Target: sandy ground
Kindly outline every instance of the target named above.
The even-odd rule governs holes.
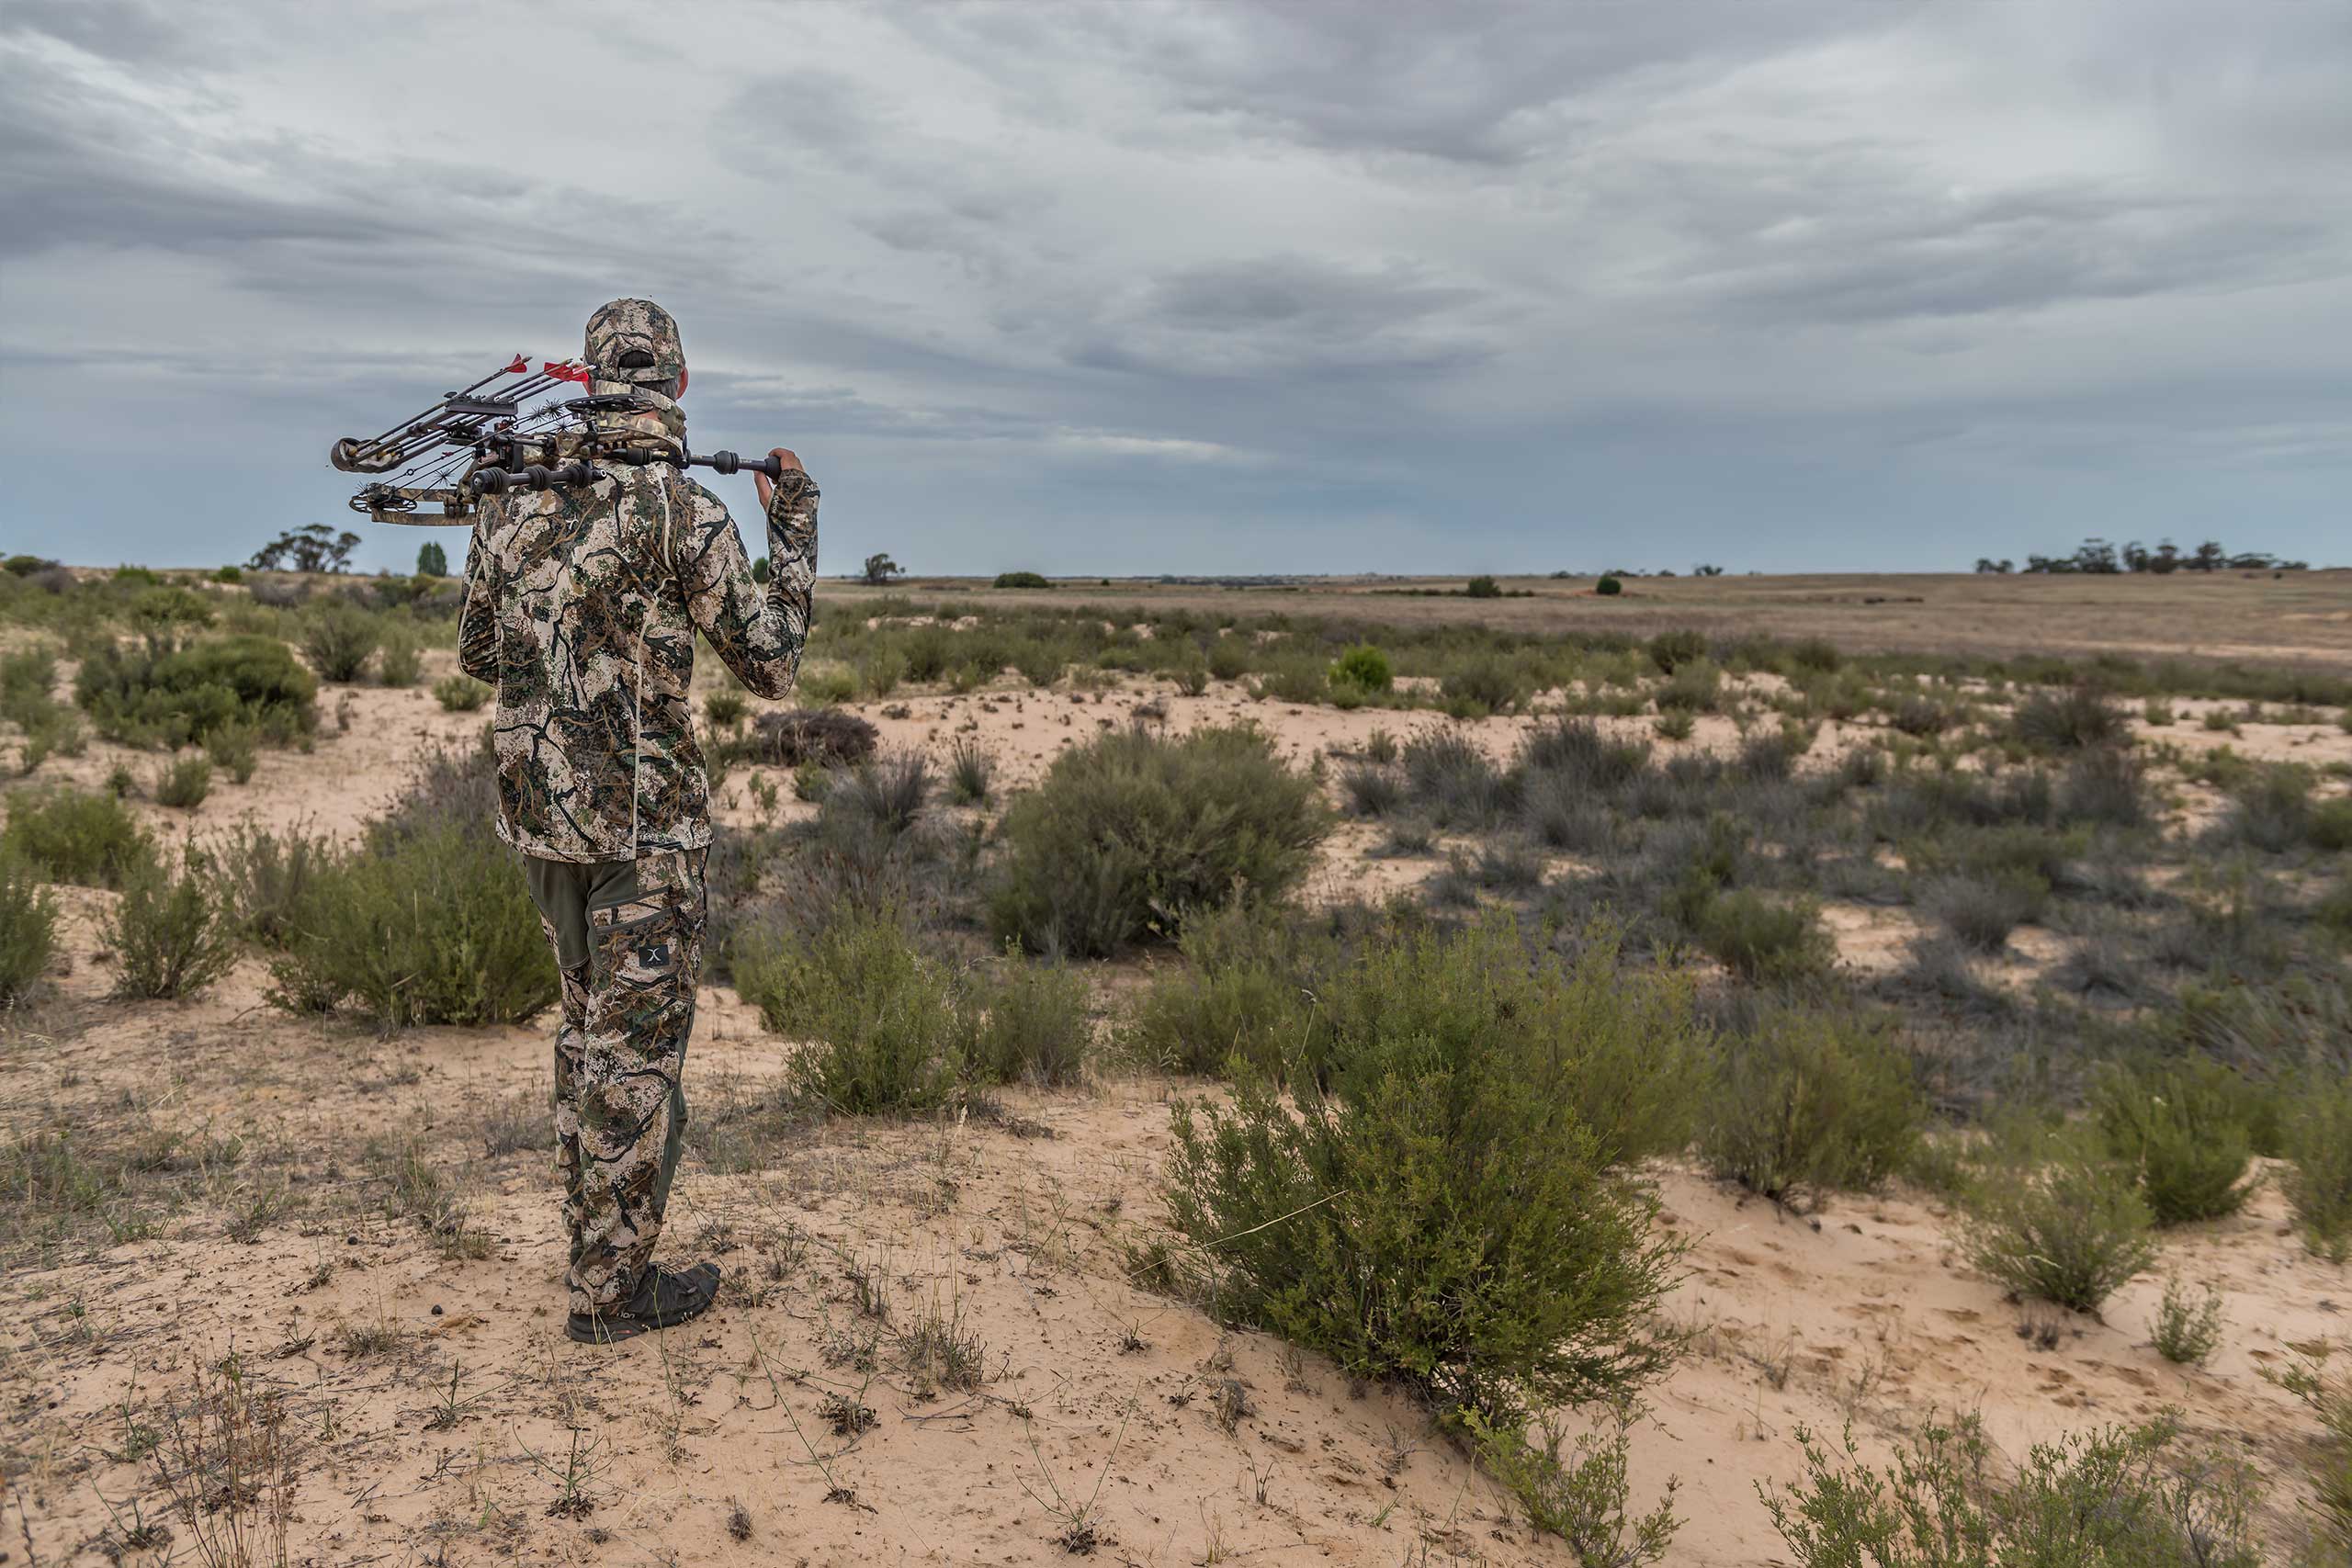
[[[315,1562],[1018,1563],[1060,1561],[1074,1514],[1092,1499],[1096,1554],[1119,1562],[1568,1563],[1407,1404],[1127,1281],[1127,1252],[1155,1233],[1170,1100],[1199,1087],[1120,1075],[1077,1093],[1009,1096],[1001,1116],[911,1123],[761,1122],[791,1049],[726,989],[706,991],[688,1079],[697,1111],[753,1142],[747,1174],[690,1163],[674,1200],[672,1234],[729,1269],[720,1308],[662,1341],[594,1352],[562,1339],[561,1229],[546,1152],[486,1153],[485,1111],[544,1102],[548,1031],[421,1029],[390,1039],[265,1009],[257,964],[187,1003],[115,1003],[95,923],[111,895],[72,888],[56,995],[0,1037],[0,1102],[21,1126],[49,1104],[101,1104],[180,1133],[245,1131],[254,1147],[234,1173],[187,1177],[187,1202],[154,1235],[6,1274],[0,1379],[10,1432],[1,1506],[31,1562],[164,1562],[119,1543],[152,1468],[122,1456],[203,1366],[234,1350],[254,1380],[284,1392],[300,1447],[292,1560]],[[2291,1342],[2344,1337],[2352,1277],[2304,1257],[2267,1185],[2239,1217],[2169,1235],[2163,1267],[2227,1292],[2222,1351],[2202,1372],[2171,1367],[2148,1343],[2161,1275],[2146,1274],[2044,1348],[2021,1334],[2027,1312],[1957,1261],[1947,1212],[1915,1191],[1846,1201],[1803,1219],[1668,1167],[1653,1171],[1690,1264],[1669,1311],[1693,1348],[1632,1432],[1636,1498],[1679,1481],[1674,1562],[1713,1568],[1779,1562],[1755,1484],[1801,1474],[1796,1433],[1853,1431],[1872,1457],[1934,1412],[1978,1411],[2005,1449],[2178,1406],[2191,1430],[2278,1476],[2304,1420],[2257,1372]],[[1155,702],[1172,729],[1252,717],[1302,764],[1443,721],[1435,715],[1290,707],[1220,685],[1198,699],[1148,682],[1077,694],[997,690],[859,705],[889,745],[944,750],[959,732],[979,737],[1011,787],[1034,782],[1059,751]],[[424,691],[328,688],[314,753],[266,753],[251,784],[221,783],[196,813],[140,809],[166,832],[217,830],[246,816],[352,836],[433,744],[471,744],[486,716],[444,714]],[[458,1183],[489,1256],[452,1261],[362,1179],[360,1144],[413,1134]],[[1369,858],[1381,832],[1351,824],[1334,837],[1313,890],[1325,898],[1385,897],[1439,868],[1441,857]],[[2341,729],[2267,726],[2211,737],[2183,703],[2168,741],[2346,762],[2352,741]],[[1836,904],[1826,912],[1849,963],[1866,972],[1898,963],[1907,915]],[[909,1349],[928,1318],[984,1345],[978,1387],[947,1388]],[[288,1168],[303,1174],[252,1242],[231,1239],[230,1223]],[[125,754],[98,743],[40,772],[96,785]],[[1494,718],[1472,729],[1499,758],[1529,721]],[[2062,951],[2026,932],[2011,969],[2026,977]],[[722,815],[740,826],[759,812],[739,769]],[[582,1506],[555,1512],[576,1443]],[[1731,744],[1731,726],[1711,718],[1686,746]],[[174,1520],[175,1561],[193,1561],[187,1526]],[[827,1411],[872,1410],[837,1432]]]

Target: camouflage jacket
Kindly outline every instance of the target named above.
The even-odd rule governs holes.
[[[526,854],[573,862],[626,859],[709,843],[708,787],[691,721],[690,688],[697,629],[750,691],[774,700],[793,685],[808,636],[815,570],[819,490],[804,472],[786,471],[767,512],[771,577],[763,595],[725,504],[673,466],[660,463],[618,470],[590,487],[485,497],[469,551],[458,639],[460,668],[497,688],[495,731],[503,838]]]

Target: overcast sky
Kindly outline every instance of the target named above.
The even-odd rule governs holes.
[[[367,565],[407,565],[425,533],[356,522],[322,455],[332,436],[377,428],[513,354],[574,355],[589,310],[623,293],[657,299],[683,322],[695,446],[795,446],[822,485],[825,570],[884,548],[914,570],[1094,572],[1634,569],[1943,570],[2107,537],[2200,539],[2352,563],[2352,7],[2318,0],[1938,0],[1934,5],[1583,0],[1544,6],[982,4],[895,9],[786,6],[0,0],[0,544],[85,562],[233,560],[288,524],[354,520]],[[751,485],[710,481],[747,518]]]

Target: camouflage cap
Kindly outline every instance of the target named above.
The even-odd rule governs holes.
[[[644,386],[675,398],[684,364],[676,321],[658,304],[639,299],[618,299],[601,307],[588,319],[583,356],[592,368],[595,392],[615,392]]]

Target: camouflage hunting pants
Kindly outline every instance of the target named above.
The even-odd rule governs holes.
[[[555,1116],[570,1242],[570,1306],[574,1313],[609,1312],[629,1298],[659,1240],[687,1117],[681,1072],[695,1014],[706,909],[705,850],[662,852],[625,862],[569,863],[526,856],[526,872],[562,976],[562,1010],[554,1052]]]

